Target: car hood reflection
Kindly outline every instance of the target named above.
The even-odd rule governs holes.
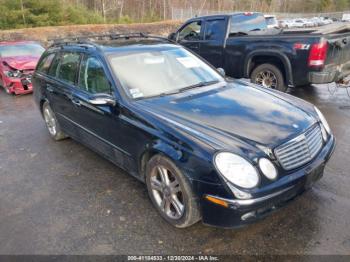
[[[240,139],[246,142],[263,145],[272,148],[293,137],[302,132],[309,127],[316,121],[314,117],[306,112],[300,105],[300,101],[296,101],[292,98],[281,98],[276,95],[270,94],[263,89],[235,83],[230,83],[221,87],[201,88],[196,89],[190,92],[169,96],[150,99],[140,100],[140,104],[150,111],[172,124],[177,123],[181,126],[196,130],[196,133],[203,133],[206,137],[221,141],[221,144],[229,143],[230,138]]]

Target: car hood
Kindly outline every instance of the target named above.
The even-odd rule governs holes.
[[[17,56],[13,57],[6,57],[2,58],[3,62],[4,62],[10,67],[16,70],[34,70],[36,66],[39,59],[39,57],[33,56]]]
[[[254,146],[260,145],[272,148],[290,139],[305,130],[317,121],[307,104],[303,102],[299,99],[295,99],[290,96],[284,96],[279,92],[270,91],[256,86],[239,82],[231,82],[203,88],[199,88],[180,94],[137,101],[142,105],[144,109],[152,113],[160,118],[164,121],[183,129],[200,138],[205,138],[206,142],[211,142],[216,147],[228,147],[233,144],[238,144],[231,142],[239,140]]]

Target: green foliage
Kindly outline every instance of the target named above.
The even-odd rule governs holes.
[[[125,16],[121,16],[117,21],[117,23],[125,24],[129,24],[133,22],[133,20],[127,15],[123,15]]]
[[[76,24],[103,23],[103,19],[101,15],[89,10],[85,6],[67,5],[63,5],[62,1],[56,0],[0,0],[0,10],[1,14],[0,19],[0,29],[5,29],[29,27],[63,25]],[[21,4],[21,3],[23,3],[23,10]]]

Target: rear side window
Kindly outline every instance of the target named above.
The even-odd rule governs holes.
[[[54,77],[56,77],[57,73],[57,69],[60,61],[61,55],[59,54],[57,54],[53,60],[53,62],[51,64],[50,68],[48,70],[48,74]]]
[[[48,71],[55,56],[55,53],[50,53],[52,54],[49,54],[43,58],[40,62],[37,67],[37,71],[40,72],[44,73],[48,73]]]
[[[80,54],[78,53],[66,52],[68,53],[63,53],[60,58],[60,61],[57,67],[56,71],[56,75],[59,79],[67,82],[73,84],[75,83],[80,61]]]
[[[256,31],[265,30],[267,27],[266,21],[264,16],[260,13],[246,13],[248,14],[233,15],[231,19],[230,31],[231,35],[232,33],[243,32]]]
[[[224,38],[225,30],[226,32],[225,20],[223,19],[219,19],[215,20],[210,20],[206,21],[205,34],[205,39],[208,40],[219,40]]]
[[[85,57],[82,62],[80,71],[79,80],[79,88],[93,94],[99,93],[103,93],[110,94],[111,92],[111,86],[109,81],[106,75],[102,64],[98,58],[89,56],[91,57]]]

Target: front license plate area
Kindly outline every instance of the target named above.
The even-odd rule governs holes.
[[[322,164],[317,167],[309,172],[307,174],[305,186],[305,189],[308,189],[317,181],[323,176],[325,165],[323,162]]]
[[[30,77],[26,77],[26,78],[21,79],[22,85],[30,85],[31,83],[31,78]]]

